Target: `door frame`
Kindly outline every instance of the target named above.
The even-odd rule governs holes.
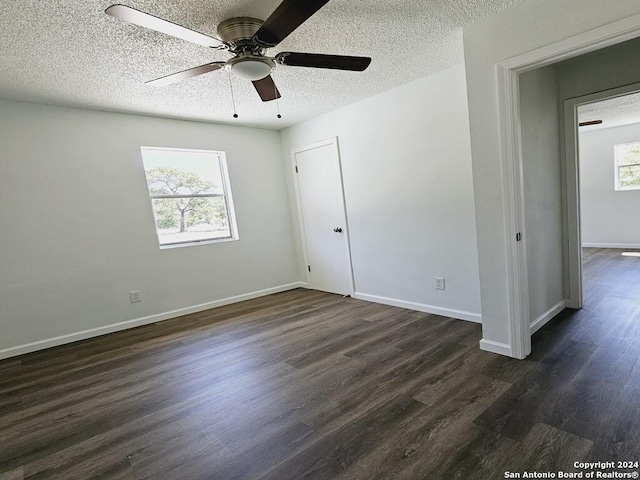
[[[583,298],[582,253],[580,203],[580,185],[579,174],[580,170],[579,157],[579,137],[577,111],[578,107],[589,104],[634,93],[640,92],[640,82],[573,98],[564,101],[564,126],[565,138],[564,147],[565,173],[567,193],[567,222],[568,236],[567,240],[569,265],[569,294],[567,300],[567,306],[571,308],[582,308]]]
[[[344,188],[341,157],[338,139],[338,137],[330,137],[330,138],[297,148],[291,150],[291,169],[294,179],[294,187],[296,202],[299,231],[301,242],[301,249],[303,254],[304,266],[309,265],[308,247],[304,225],[303,211],[299,184],[296,167],[296,155],[303,152],[308,151],[327,146],[333,146],[338,163],[338,167],[340,178],[340,190],[342,194],[342,204],[345,223],[345,230],[347,249],[349,280],[349,284],[350,290],[349,294],[352,298],[356,292],[351,247],[350,232]],[[304,267],[306,287],[309,288],[310,276],[310,272]]]
[[[501,190],[503,197],[504,236],[506,247],[507,302],[508,308],[509,345],[498,352],[523,360],[531,351],[531,336],[526,248],[526,235],[524,225],[523,166],[520,112],[519,74],[639,37],[640,33],[640,13],[620,20],[508,59],[496,65],[500,158],[501,172]],[[563,208],[567,208],[569,196],[574,197],[577,192],[567,189],[564,193]],[[577,286],[568,285],[569,298]],[[565,142],[561,130],[561,146]],[[575,262],[576,258],[569,257],[570,261]],[[564,230],[568,239],[567,225]],[[574,303],[570,297],[567,304]],[[574,191],[578,185],[572,185]]]

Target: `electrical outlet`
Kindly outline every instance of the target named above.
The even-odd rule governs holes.
[[[438,290],[445,290],[445,279],[441,277],[435,277],[435,289]]]
[[[141,295],[141,291],[139,290],[134,290],[136,291],[131,291],[129,292],[130,302],[133,303],[141,302],[142,300]]]

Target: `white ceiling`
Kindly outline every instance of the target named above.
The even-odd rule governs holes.
[[[369,56],[374,59],[368,70],[361,73],[278,66],[273,76],[283,96],[279,103],[282,119],[276,119],[276,102],[263,103],[249,82],[232,77],[238,120],[233,120],[228,73],[224,69],[161,88],[143,85],[145,81],[210,62],[227,60],[230,54],[186,42],[121,21],[103,13],[107,6],[119,2],[215,37],[217,23],[234,16],[250,16],[266,19],[281,0],[1,0],[0,7],[0,97],[15,100],[263,127],[279,129],[384,91],[463,61],[461,26],[521,0],[332,0],[268,54],[291,51]]]
[[[585,126],[580,128],[581,132],[631,124],[640,123],[640,93],[635,93],[581,106],[578,109],[578,116],[579,122],[583,122],[595,120],[603,120],[602,124],[590,126]]]

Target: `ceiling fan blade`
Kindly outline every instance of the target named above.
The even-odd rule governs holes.
[[[601,120],[592,120],[594,121],[589,121],[581,122],[577,125],[581,127],[584,126],[598,125],[603,123],[603,121]]]
[[[257,31],[254,37],[259,44],[269,47],[277,45],[328,2],[330,0],[284,0]]]
[[[116,18],[166,34],[208,47],[217,49],[226,48],[226,46],[222,41],[160,18],[121,4],[116,4],[106,8],[105,13]]]
[[[367,57],[332,55],[305,53],[287,52],[280,52],[274,59],[279,63],[288,66],[322,68],[355,71],[364,71],[370,64],[372,59]]]
[[[271,101],[281,97],[281,96],[274,82],[272,77],[270,75],[262,79],[252,82],[256,90],[260,96],[263,102]]]
[[[192,68],[176,73],[161,77],[157,79],[145,82],[145,84],[155,86],[164,86],[181,81],[186,79],[223,68],[227,62],[214,62],[211,63]]]

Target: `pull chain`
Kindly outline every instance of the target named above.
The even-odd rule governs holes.
[[[280,119],[282,118],[279,107],[279,98],[278,91],[277,87],[274,81],[274,96],[276,101],[277,113],[277,118]]]
[[[231,77],[231,75],[229,71],[227,71],[228,73],[229,82],[231,94],[232,103],[233,111],[234,111],[233,118],[238,118],[238,115],[236,111],[235,98],[234,99],[233,87]]]

